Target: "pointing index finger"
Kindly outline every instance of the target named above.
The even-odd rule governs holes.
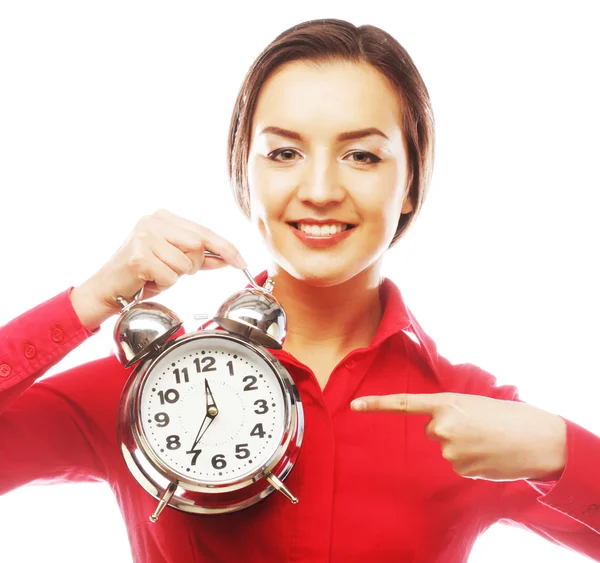
[[[442,404],[443,400],[440,393],[433,393],[431,394],[401,394],[378,396],[367,396],[356,399],[352,401],[351,406],[353,410],[363,412],[392,412],[408,414],[423,414],[432,416],[437,408]]]

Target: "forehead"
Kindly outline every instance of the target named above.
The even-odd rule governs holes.
[[[266,81],[261,90],[253,119],[253,133],[267,126],[277,126],[298,131],[310,137],[322,135],[328,137],[341,131],[371,127],[381,128],[390,138],[399,133],[401,120],[400,98],[387,80],[377,69],[365,63],[344,62],[331,62],[295,61],[282,66]]]

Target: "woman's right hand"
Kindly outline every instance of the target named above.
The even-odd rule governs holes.
[[[81,321],[89,330],[94,330],[106,319],[120,312],[121,308],[115,297],[120,296],[129,301],[144,286],[143,299],[152,298],[175,284],[181,275],[194,275],[199,269],[214,269],[229,265],[242,269],[247,268],[247,264],[233,245],[207,228],[162,209],[151,215],[142,217],[124,243],[102,268],[82,284],[71,291],[71,299],[73,306]],[[224,260],[204,256],[204,250],[219,254]]]

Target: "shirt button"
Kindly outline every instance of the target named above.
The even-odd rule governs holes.
[[[64,335],[63,331],[59,328],[55,328],[52,332],[52,338],[54,342],[61,342],[63,339]]]
[[[30,344],[27,344],[25,348],[25,356],[29,359],[30,359],[34,358],[36,354],[36,350],[34,346]]]
[[[6,377],[10,374],[11,370],[10,366],[6,364],[0,364],[0,377]]]

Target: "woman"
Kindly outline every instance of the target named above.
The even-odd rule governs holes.
[[[391,36],[376,28],[323,19],[293,27],[276,38],[255,61],[242,86],[233,112],[229,140],[229,169],[238,204],[260,232],[274,258],[268,273],[275,281],[275,294],[288,314],[288,333],[283,350],[274,352],[294,378],[305,406],[306,429],[301,454],[286,483],[302,501],[296,505],[275,494],[245,510],[227,515],[200,516],[167,509],[155,525],[148,520],[157,504],[129,474],[116,443],[114,423],[119,397],[128,373],[113,357],[102,358],[35,384],[40,376],[120,310],[115,296],[131,297],[144,285],[147,299],[174,285],[180,276],[223,265],[245,268],[245,261],[227,240],[191,221],[162,210],[139,221],[129,238],[103,267],[79,287],[71,288],[7,324],[0,333],[0,493],[35,480],[107,480],[122,509],[135,561],[292,561],[323,562],[382,561],[465,562],[478,533],[505,518],[600,561],[600,488],[592,477],[600,459],[600,439],[576,424],[518,401],[515,387],[496,387],[494,378],[472,364],[453,365],[441,356],[404,304],[398,288],[379,274],[385,251],[400,238],[415,219],[423,203],[433,165],[433,118],[426,87],[408,54]],[[224,262],[204,257],[204,249],[223,255]],[[256,277],[262,285],[267,272]]]

